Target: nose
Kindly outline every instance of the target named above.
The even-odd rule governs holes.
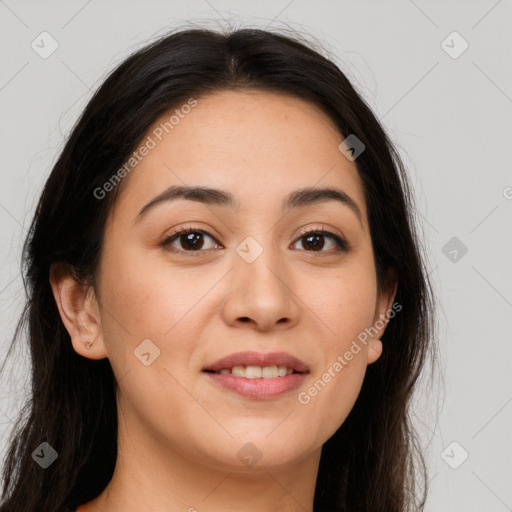
[[[234,255],[233,269],[230,273],[230,282],[226,289],[226,297],[223,304],[222,315],[225,322],[231,326],[237,326],[246,325],[259,331],[267,331],[279,329],[288,329],[298,322],[300,311],[300,300],[294,289],[293,279],[290,272],[286,268],[286,263],[282,257],[270,248],[259,249],[260,254],[253,260],[254,253],[258,246],[249,244],[238,248],[239,252]],[[250,258],[243,252],[243,248],[253,252]]]

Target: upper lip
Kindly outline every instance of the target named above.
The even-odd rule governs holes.
[[[235,366],[247,366],[251,365],[263,367],[270,366],[283,366],[294,369],[297,372],[308,372],[308,367],[304,362],[288,353],[284,352],[262,353],[251,351],[244,351],[230,354],[203,368],[203,370],[219,371],[223,369],[229,369]]]

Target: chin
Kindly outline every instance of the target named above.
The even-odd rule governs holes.
[[[259,429],[255,430],[253,434],[248,433],[244,435],[236,436],[228,444],[227,451],[218,454],[218,460],[230,465],[232,470],[254,472],[265,470],[274,470],[286,469],[310,454],[318,446],[322,443],[314,443],[297,436],[298,429],[293,429],[294,432],[273,430],[279,422],[276,422],[272,428],[263,430]]]

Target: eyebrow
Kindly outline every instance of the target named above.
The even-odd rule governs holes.
[[[239,209],[240,204],[236,197],[229,192],[214,188],[195,186],[181,186],[173,185],[147,203],[139,212],[135,222],[138,222],[150,210],[160,204],[182,199],[199,202],[204,204]],[[334,200],[350,208],[356,215],[361,225],[363,225],[363,216],[356,202],[345,192],[337,188],[328,187],[324,188],[311,188],[303,188],[292,192],[284,198],[282,205],[282,213],[286,213],[293,209],[301,208],[305,208],[312,205]]]

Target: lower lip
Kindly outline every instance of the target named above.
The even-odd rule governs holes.
[[[283,377],[271,378],[257,378],[251,379],[231,375],[202,372],[223,388],[236,393],[242,396],[255,399],[268,399],[278,397],[299,387],[309,373],[294,373]]]

